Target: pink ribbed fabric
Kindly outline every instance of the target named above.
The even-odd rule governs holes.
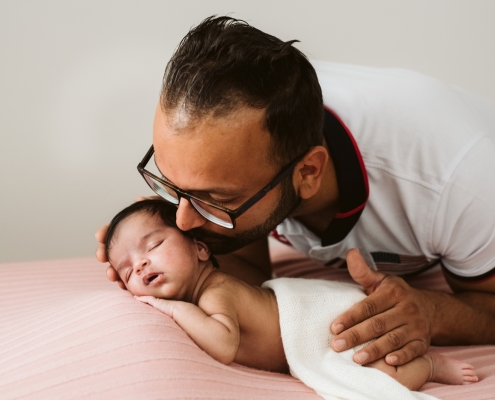
[[[226,366],[215,361],[197,347],[181,329],[169,318],[148,306],[134,300],[129,294],[106,280],[104,266],[92,259],[77,259],[0,265],[0,399],[7,399],[293,399],[310,400],[319,398],[312,390],[290,376],[260,371],[237,365]],[[459,387],[431,384],[424,386],[423,391],[444,399],[480,399],[495,398],[495,346],[434,349],[474,364],[483,381],[474,385]],[[346,280],[346,271],[335,271],[307,259],[288,249],[276,248],[273,253],[277,274],[281,276],[303,276]],[[437,272],[427,281],[435,287],[446,287]]]

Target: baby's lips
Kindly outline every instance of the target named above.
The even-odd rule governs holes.
[[[154,286],[158,285],[165,282],[165,278],[163,274],[164,273],[153,272],[146,274],[143,278],[143,282],[145,285]]]

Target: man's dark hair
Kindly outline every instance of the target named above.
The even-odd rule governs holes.
[[[322,144],[323,106],[321,89],[314,69],[302,52],[291,46],[296,40],[284,42],[251,26],[244,21],[228,17],[217,17],[213,16],[206,19],[188,32],[181,42],[167,65],[163,80],[161,103],[163,110],[169,112],[182,108],[191,118],[200,118],[211,113],[215,117],[224,116],[242,106],[265,109],[265,126],[272,138],[271,155],[275,162],[282,165],[313,147]]]
[[[146,213],[150,215],[158,215],[164,224],[180,231],[183,235],[191,240],[196,239],[196,236],[193,231],[181,231],[176,224],[176,215],[177,207],[174,205],[165,201],[156,199],[149,199],[147,200],[139,201],[132,204],[121,211],[113,218],[109,225],[105,240],[105,250],[106,258],[110,260],[109,255],[113,238],[120,223],[132,215],[139,213]],[[210,259],[215,267],[219,267],[218,263],[214,256],[210,254]]]

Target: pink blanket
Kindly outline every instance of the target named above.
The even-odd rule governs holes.
[[[137,302],[126,292],[107,281],[104,266],[91,259],[70,260],[0,265],[0,398],[5,399],[105,399],[109,398],[130,399],[294,399],[303,400],[320,399],[315,393],[293,377],[256,370],[234,364],[227,366],[218,363],[197,347],[173,321],[147,305]],[[429,383],[421,390],[442,399],[495,399],[495,346],[437,348],[433,350],[474,364],[481,382],[465,386],[449,386]],[[275,248],[272,253],[278,276],[299,276],[348,281],[347,271],[334,270],[307,259],[289,249]],[[411,281],[411,285],[448,290],[439,270]]]

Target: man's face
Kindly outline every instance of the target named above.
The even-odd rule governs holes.
[[[230,209],[236,209],[273,179],[281,168],[270,161],[271,136],[264,126],[264,111],[247,107],[241,108],[224,117],[215,118],[208,116],[200,120],[189,120],[187,116],[176,113],[163,113],[159,103],[155,116],[153,140],[156,164],[164,177],[183,190],[189,192]],[[300,201],[293,188],[292,181],[289,177],[236,220],[236,228],[232,230],[221,227],[210,222],[197,213],[187,200],[181,199],[177,213],[177,225],[184,230],[196,230],[201,240],[207,243],[213,253],[221,254],[231,252],[265,236],[289,214]]]

